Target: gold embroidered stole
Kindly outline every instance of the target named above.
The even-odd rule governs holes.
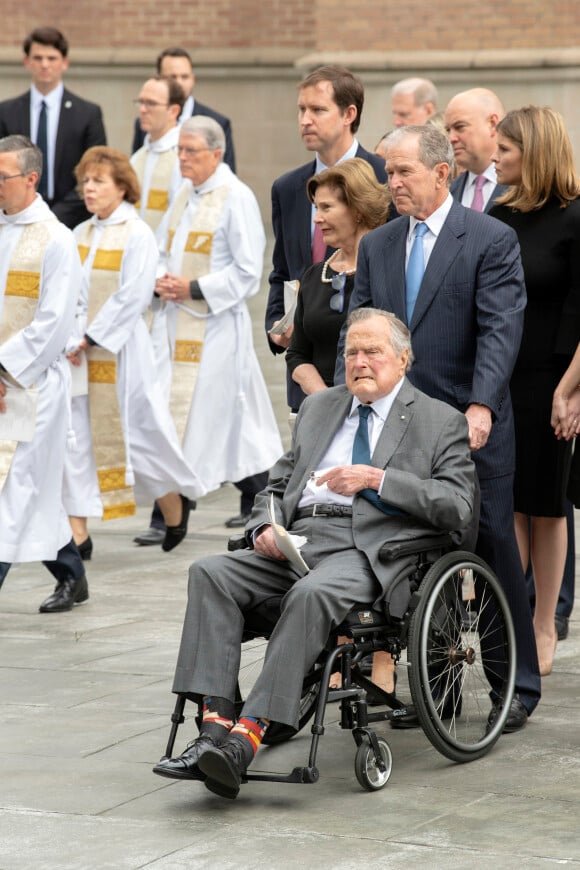
[[[46,248],[52,236],[50,224],[56,225],[56,221],[40,221],[25,226],[13,251],[7,275],[0,324],[0,345],[27,326],[34,320],[40,294],[40,276]],[[19,442],[2,440],[0,444],[0,492],[3,487],[10,468],[13,457]]]
[[[170,407],[180,441],[184,436],[201,358],[205,329],[205,316],[209,310],[206,301],[189,299],[182,304],[193,312],[193,316],[179,306],[177,312],[176,337],[173,355],[173,368]],[[231,185],[227,184],[201,195],[199,204],[186,239],[182,261],[181,274],[190,281],[198,279],[210,273],[210,260],[214,234],[222,214]],[[176,230],[186,208],[190,189],[186,187],[180,191],[170,212],[167,249],[171,248]]]
[[[116,387],[117,375],[116,355],[98,346],[87,348],[90,417],[94,456],[97,469],[98,483],[103,505],[103,520],[133,515],[136,508],[132,486],[126,486],[127,461],[126,448]],[[88,316],[88,327],[100,309],[119,286],[121,263],[134,218],[123,223],[104,227],[93,261],[89,285]],[[78,249],[83,265],[89,253],[94,225],[87,221],[78,239]]]
[[[177,154],[175,149],[170,149],[156,155],[157,159],[150,180],[150,185],[144,210],[141,216],[151,229],[155,231],[159,225],[164,214],[169,206],[169,193],[175,165],[177,161]],[[148,151],[144,146],[133,157],[132,164],[142,187]],[[139,201],[135,207],[140,210],[141,205]]]

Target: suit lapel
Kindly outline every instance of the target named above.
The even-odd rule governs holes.
[[[30,91],[29,91],[22,95],[18,104],[17,113],[18,115],[17,122],[20,133],[30,138],[31,134],[30,116],[31,112],[31,98]]]
[[[388,304],[387,309],[393,312],[402,322],[406,324],[406,293],[405,276],[406,240],[409,229],[409,217],[400,217],[393,223],[383,251],[384,263],[384,279]]]
[[[465,229],[465,208],[454,201],[446,220],[436,241],[427,265],[411,321],[410,328],[415,329],[428,309],[442,284],[443,279],[463,246]]]
[[[394,401],[372,456],[372,464],[376,467],[385,468],[392,458],[407,430],[413,417],[414,389],[406,379],[400,391]]]
[[[305,166],[297,179],[295,191],[295,206],[294,210],[295,218],[295,225],[299,230],[299,240],[302,262],[309,265],[312,261],[311,214],[311,205],[308,199],[306,191],[306,184],[309,178],[315,174],[316,163],[314,162]]]
[[[63,93],[62,99],[60,107],[54,158],[54,166],[55,192],[57,187],[57,180],[61,171],[61,166],[70,132],[70,123],[71,117],[70,113],[73,111],[73,95],[65,89]]]

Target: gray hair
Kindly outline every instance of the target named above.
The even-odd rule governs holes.
[[[24,174],[32,172],[37,172],[39,180],[42,173],[43,163],[43,158],[41,150],[27,137],[23,135],[11,135],[0,139],[0,153],[17,152],[18,169]]]
[[[362,307],[352,311],[349,315],[347,321],[347,332],[353,325],[375,317],[379,317],[383,318],[388,322],[390,329],[390,342],[394,351],[397,356],[402,356],[405,351],[408,351],[408,357],[405,371],[409,371],[414,361],[414,356],[411,344],[411,334],[407,327],[394,313],[383,310],[370,307]]]
[[[434,169],[437,164],[444,163],[449,164],[450,170],[448,181],[450,185],[453,165],[453,149],[448,137],[433,125],[410,125],[397,128],[388,135],[386,145],[387,149],[392,145],[398,145],[406,138],[413,137],[418,139],[420,162],[429,169]]]
[[[201,136],[204,140],[208,149],[213,151],[219,149],[222,153],[222,157],[225,150],[225,135],[223,129],[219,123],[209,116],[199,115],[195,115],[182,123],[180,127],[180,132],[187,135],[192,135]]]
[[[433,82],[428,79],[416,77],[402,79],[394,84],[391,91],[391,95],[402,95],[413,94],[415,105],[422,106],[430,102],[436,107],[438,98],[437,90]]]

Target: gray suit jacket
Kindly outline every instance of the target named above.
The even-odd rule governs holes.
[[[467,424],[464,416],[444,403],[427,397],[405,380],[386,421],[372,458],[372,465],[386,470],[380,497],[403,513],[392,515],[385,515],[364,498],[355,496],[353,504],[353,530],[357,549],[365,553],[390,605],[392,615],[401,616],[409,599],[403,588],[397,596],[398,605],[390,598],[400,576],[412,560],[407,557],[388,562],[381,560],[379,553],[384,543],[403,542],[439,531],[453,531],[468,528],[474,510],[475,492],[474,466],[470,456]],[[302,493],[311,470],[316,468],[351,407],[352,395],[344,385],[306,397],[297,417],[291,450],[282,457],[271,470],[268,486],[256,499],[249,526],[250,530],[269,521],[268,508],[270,494],[274,493],[277,520],[290,529]]]

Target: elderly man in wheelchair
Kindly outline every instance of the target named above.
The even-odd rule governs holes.
[[[384,615],[380,642],[371,639],[362,651],[389,650],[396,658],[408,641],[417,657],[409,672],[413,699],[428,737],[449,757],[462,762],[483,753],[498,737],[503,723],[501,709],[513,687],[513,637],[506,604],[496,580],[484,563],[450,555],[434,576],[432,567],[421,577],[417,552],[442,552],[450,533],[468,529],[476,508],[476,484],[465,418],[461,413],[415,389],[404,376],[413,362],[408,329],[394,315],[366,307],[350,314],[346,343],[346,384],[307,397],[297,417],[291,448],[272,468],[267,488],[258,496],[246,532],[249,548],[198,560],[190,569],[187,607],[172,692],[199,703],[199,734],[179,757],[164,757],[153,769],[159,776],[201,781],[212,793],[235,799],[241,784],[253,778],[314,782],[318,774],[313,763],[290,776],[261,776],[247,772],[261,742],[268,742],[268,727],[292,734],[300,726],[304,679],[317,662],[331,635],[357,604],[363,628],[350,633],[351,638],[366,634],[364,613],[377,606]],[[393,712],[367,715],[365,689],[350,687],[350,674],[362,654],[347,643],[335,650],[323,671],[313,741],[324,731],[322,723],[330,673],[341,658],[346,687],[338,693],[359,715],[354,735],[364,755],[359,782],[372,789],[383,785],[388,746],[365,727],[371,719],[386,719],[408,711],[391,696]],[[240,711],[236,707],[237,682],[246,616],[277,596],[281,600],[280,615],[270,635],[262,670]],[[277,545],[271,517],[272,502],[277,523],[306,540],[301,549],[307,574],[288,561]],[[475,688],[465,697],[469,667],[481,664],[483,647],[487,646],[487,662],[478,668]],[[467,732],[458,732],[458,719],[467,721]],[[368,765],[377,771],[379,779],[368,778]]]

